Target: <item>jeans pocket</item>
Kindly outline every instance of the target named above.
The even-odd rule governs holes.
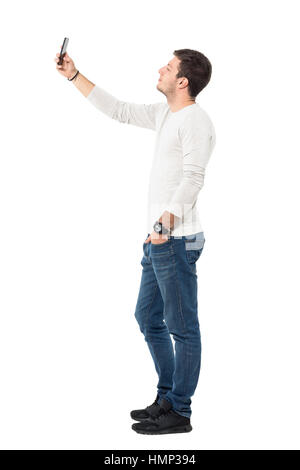
[[[205,242],[205,238],[203,232],[202,232],[197,233],[197,234],[185,237],[185,247],[186,257],[189,264],[193,264],[197,262],[198,258],[199,259],[204,247]]]

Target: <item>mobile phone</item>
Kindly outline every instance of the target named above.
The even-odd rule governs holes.
[[[62,45],[60,53],[59,60],[57,64],[60,65],[62,65],[64,56],[66,52],[67,47],[69,40],[69,38],[65,37]]]

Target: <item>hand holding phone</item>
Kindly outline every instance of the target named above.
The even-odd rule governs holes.
[[[56,58],[53,60],[57,63],[56,67],[57,69],[60,74],[67,78],[73,78],[77,71],[74,63],[72,59],[71,59],[66,51],[67,44],[68,42],[68,38],[65,38],[63,45],[62,44],[60,53],[56,53]]]

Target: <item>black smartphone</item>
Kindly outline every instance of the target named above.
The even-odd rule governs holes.
[[[65,37],[61,48],[60,55],[58,63],[58,65],[62,65],[64,56],[66,52],[68,43],[70,39]]]

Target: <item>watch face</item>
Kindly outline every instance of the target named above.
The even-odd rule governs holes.
[[[160,223],[156,223],[154,226],[154,230],[156,231],[160,231],[161,227],[161,224]]]

